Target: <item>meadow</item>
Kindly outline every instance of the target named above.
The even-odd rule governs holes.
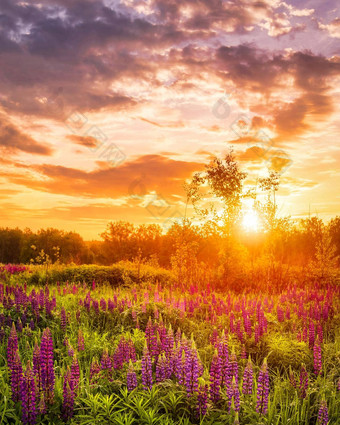
[[[289,424],[340,424],[340,285],[336,282],[291,282],[285,289],[276,289],[264,283],[261,287],[249,286],[241,292],[232,290],[219,291],[208,284],[183,285],[171,277],[171,273],[159,270],[155,279],[150,271],[132,279],[128,266],[117,284],[85,278],[66,281],[46,280],[42,266],[8,266],[1,267],[0,305],[0,424],[58,424],[65,423],[86,425],[101,424]],[[58,266],[59,274],[66,266]]]

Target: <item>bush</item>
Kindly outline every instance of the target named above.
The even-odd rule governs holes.
[[[168,284],[174,280],[172,273],[162,268],[156,268],[145,265],[141,265],[139,271],[134,263],[126,262],[121,262],[110,266],[84,265],[79,266],[73,265],[62,266],[60,265],[51,266],[48,270],[43,266],[35,266],[31,267],[33,273],[23,273],[20,278],[30,284],[45,284],[47,283],[54,284],[58,282],[84,282],[89,285],[94,281],[98,284],[108,284],[113,287],[129,284],[139,283],[143,282],[152,283]]]

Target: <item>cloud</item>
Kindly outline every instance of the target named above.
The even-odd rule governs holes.
[[[154,192],[170,199],[182,191],[182,185],[186,178],[190,178],[193,172],[202,169],[203,165],[199,163],[174,160],[161,155],[146,155],[115,168],[106,167],[100,167],[92,171],[88,171],[72,168],[47,164],[31,166],[22,173],[10,171],[4,174],[9,182],[40,191],[73,196],[79,196],[91,198],[111,198],[145,196],[149,193]],[[35,171],[29,177],[26,171]],[[25,168],[24,164],[16,165],[20,168]]]
[[[28,135],[22,132],[16,127],[2,116],[0,116],[0,150],[11,153],[25,152],[30,154],[39,155],[43,155],[48,156],[52,154],[52,148],[48,145],[44,145],[38,142]]]

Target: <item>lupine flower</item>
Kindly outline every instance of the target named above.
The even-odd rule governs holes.
[[[78,360],[76,356],[75,357],[74,355],[73,360],[71,367],[72,380],[74,385],[74,392],[77,393],[79,385],[80,377],[80,372]]]
[[[152,364],[150,355],[148,350],[145,346],[142,359],[141,364],[142,362],[142,381],[144,389],[145,390],[151,389],[152,387],[153,382],[152,377]]]
[[[198,390],[197,403],[197,413],[198,417],[206,415],[207,411],[208,395],[208,385],[204,384],[199,386]]]
[[[323,401],[321,401],[319,410],[318,414],[318,418],[317,421],[318,425],[327,425],[328,423],[328,410],[327,403],[324,399]]]
[[[67,319],[66,312],[64,307],[62,307],[61,312],[61,329],[64,334],[66,332],[67,324]]]
[[[340,378],[338,379],[337,390],[340,391]]]
[[[216,350],[215,353],[212,359],[212,361],[210,371],[210,394],[211,400],[215,403],[217,403],[220,399],[221,374],[221,363],[220,358]]]
[[[289,368],[289,379],[291,384],[295,389],[297,385],[296,382],[295,376],[291,368],[291,365]]]
[[[54,398],[54,388],[55,378],[53,360],[53,341],[51,332],[49,328],[46,328],[43,333],[41,341],[40,357],[41,361],[41,368],[42,386],[45,393],[45,399],[48,404],[53,404]]]
[[[12,369],[15,355],[18,349],[18,339],[16,329],[14,324],[13,322],[12,326],[8,340],[7,347],[7,357],[8,367],[10,370]]]
[[[94,377],[100,373],[101,369],[99,364],[97,360],[98,359],[93,359],[91,364],[90,371],[90,384],[93,384],[94,378]]]
[[[243,379],[243,383],[242,390],[243,394],[252,394],[253,384],[253,369],[252,362],[250,357],[250,355],[246,366],[244,372]]]
[[[39,393],[42,389],[42,385],[41,366],[41,359],[40,348],[37,342],[36,341],[33,351],[33,371],[36,381],[37,386]]]
[[[268,371],[267,360],[265,359],[259,373],[257,392],[257,400],[256,411],[264,415],[267,413],[268,406],[269,388],[269,375]]]
[[[229,387],[227,391],[228,401],[229,413],[232,408],[235,412],[239,412],[240,408],[240,395],[238,385],[236,381],[235,376],[233,376],[231,385]]]
[[[128,391],[131,391],[136,388],[138,384],[137,382],[137,378],[132,361],[130,359],[129,364],[129,365],[127,373],[127,387]]]
[[[25,373],[21,382],[20,395],[21,400],[22,404],[22,420],[24,425],[32,425],[36,424],[36,418],[37,414],[36,409],[36,388],[33,371],[32,370],[29,362],[28,362]]]
[[[305,398],[307,392],[309,380],[308,379],[308,374],[306,369],[304,365],[302,365],[300,373],[300,379],[299,386],[300,396],[301,398]]]
[[[309,347],[312,349],[314,345],[315,341],[315,329],[314,322],[312,321],[310,321],[309,328]]]
[[[104,370],[110,370],[112,367],[112,362],[107,349],[105,349],[102,356],[101,363],[101,369]]]
[[[74,383],[73,385],[72,375],[69,368],[68,369],[64,377],[63,390],[63,396],[62,415],[65,422],[69,420],[73,415],[74,407]]]
[[[16,402],[20,400],[20,387],[22,379],[22,366],[18,351],[17,351],[14,356],[13,362],[12,364],[12,368],[10,371],[10,377],[12,394],[12,398],[14,402]]]
[[[78,351],[84,351],[85,349],[84,340],[84,336],[82,331],[79,327],[78,334]]]
[[[167,371],[167,360],[164,353],[158,358],[158,360],[156,366],[156,382],[162,382],[166,379]]]
[[[187,352],[186,351],[184,369],[185,377],[184,382],[187,392],[188,397],[198,390],[198,384],[199,370],[197,352],[195,346]]]
[[[321,348],[318,338],[315,342],[313,351],[314,365],[314,371],[316,375],[319,375],[322,369],[322,359]]]

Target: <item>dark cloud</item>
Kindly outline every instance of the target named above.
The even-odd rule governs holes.
[[[51,155],[53,151],[48,144],[44,145],[36,141],[28,135],[22,132],[7,120],[0,116],[0,151],[10,152],[14,153],[23,152],[39,155]]]

